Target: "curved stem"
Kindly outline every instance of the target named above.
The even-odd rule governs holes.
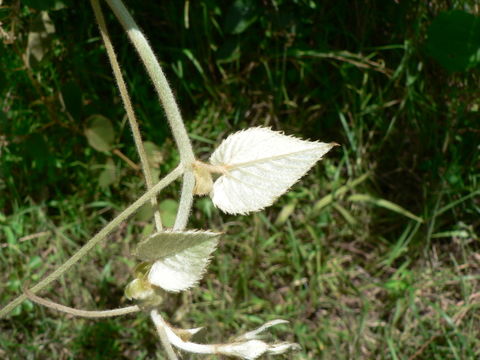
[[[173,230],[184,230],[186,227],[190,213],[193,201],[193,192],[195,184],[195,178],[194,173],[190,167],[184,173],[180,200]]]
[[[143,195],[111,221],[82,247],[63,264],[29,290],[33,293],[35,293],[41,290],[58,278],[71,267],[75,264],[84,256],[96,245],[106,238],[108,234],[154,196],[158,194],[161,190],[180,176],[184,171],[183,165],[180,165],[165,177],[150,190]],[[21,294],[0,310],[0,318],[2,318],[25,300],[27,299],[26,294]]]
[[[163,319],[157,310],[152,310],[150,314],[151,314],[152,321],[154,322],[156,328],[163,346],[165,349],[167,353],[168,358],[171,360],[178,360],[178,359],[169,340],[166,330]]]
[[[167,337],[167,341],[172,344],[176,347],[185,351],[201,354],[216,354],[217,350],[215,345],[206,344],[202,344],[192,343],[187,341],[183,341],[168,325],[163,319],[156,309],[151,312],[151,317],[157,328],[161,328],[165,333]]]
[[[150,167],[143,143],[138,124],[131,102],[125,82],[114,49],[113,45],[110,39],[108,31],[102,11],[98,0],[90,0],[97,21],[99,26],[100,32],[105,45],[108,57],[110,61],[116,82],[118,86],[133,136],[134,140],[140,159],[147,187],[147,191],[153,187],[153,181]],[[153,197],[151,200],[152,208],[155,209],[154,216],[157,232],[162,231],[162,224],[159,210],[157,204],[157,198]]]
[[[24,288],[24,292],[28,299],[34,302],[49,308],[72,315],[80,317],[89,318],[102,318],[119,316],[131,313],[140,311],[141,309],[136,305],[116,309],[108,310],[97,311],[83,310],[73,308],[56,303],[50,300],[45,299],[37,296],[28,290]]]
[[[195,156],[178,107],[167,80],[156,57],[151,48],[147,40],[125,7],[121,0],[106,0],[109,5],[122,25],[144,64],[153,84],[163,106],[175,140],[179,149],[181,160],[186,165],[193,163]]]

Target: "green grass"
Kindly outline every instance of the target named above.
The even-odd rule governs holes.
[[[217,342],[276,318],[288,319],[291,325],[272,330],[274,338],[300,342],[302,350],[283,359],[479,359],[480,256],[479,252],[480,184],[479,65],[451,73],[430,55],[427,36],[431,22],[443,11],[455,8],[480,17],[475,1],[393,2],[340,2],[292,1],[257,2],[239,18],[233,7],[214,1],[189,2],[188,17],[184,2],[126,2],[156,50],[175,91],[198,156],[204,160],[227,134],[249,126],[267,126],[310,139],[337,142],[341,144],[272,207],[250,216],[222,215],[207,198],[197,198],[189,226],[225,232],[206,275],[197,289],[166,298],[162,308],[170,322],[182,327],[206,326],[196,340]],[[16,41],[0,43],[0,307],[20,293],[23,285],[34,284],[68,258],[112,217],[145,191],[140,174],[114,153],[101,153],[90,147],[83,133],[88,117],[99,113],[114,123],[114,147],[136,163],[138,159],[90,8],[66,2],[66,8],[48,11],[56,30],[44,45],[45,59],[25,69],[22,59],[37,11],[24,5],[0,9],[2,29],[15,32]],[[0,320],[0,357],[10,359],[134,359],[165,358],[149,318],[143,314],[102,321],[74,319],[26,302],[7,319]],[[129,304],[122,294],[135,263],[130,250],[153,229],[146,216],[137,216],[123,225],[85,259],[40,295],[77,308],[106,309]],[[179,160],[161,109],[138,59],[109,11],[105,10],[145,139],[158,144],[163,158],[158,170],[165,175]],[[99,177],[106,163],[114,161],[116,172],[110,186],[99,186]],[[178,183],[162,194],[161,199],[177,199]]]

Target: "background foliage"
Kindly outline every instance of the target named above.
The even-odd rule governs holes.
[[[297,0],[247,1],[126,1],[154,47],[173,87],[198,154],[204,160],[226,134],[250,126],[267,126],[314,140],[333,141],[343,144],[267,211],[248,216],[224,216],[214,209],[209,199],[198,198],[195,205],[190,227],[226,231],[201,287],[184,294],[168,296],[162,309],[173,323],[183,327],[206,326],[198,341],[216,341],[274,318],[288,318],[293,328],[288,339],[301,343],[302,351],[284,357],[296,359],[478,359],[480,355],[479,213],[480,9],[476,0],[385,1],[317,1]],[[135,150],[103,46],[88,3],[63,0],[31,0],[0,5],[0,304],[5,304],[28,283],[34,283],[55,268],[119,211],[145,191]],[[72,319],[25,302],[6,320],[0,320],[0,357],[9,359],[162,358],[149,318],[142,315],[102,321]],[[146,207],[44,295],[56,301],[81,308],[111,308],[127,303],[122,294],[135,262],[129,254],[135,243],[152,231],[151,210]],[[179,161],[162,110],[139,60],[109,10],[105,8],[112,36],[122,64],[157,176],[170,170]],[[167,225],[175,214],[178,186],[161,195],[161,209]],[[275,333],[281,338],[288,330]]]

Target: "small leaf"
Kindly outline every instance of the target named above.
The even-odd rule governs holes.
[[[30,269],[31,270],[35,270],[39,268],[42,264],[42,258],[38,256],[35,256],[30,259],[28,266]]]
[[[113,125],[109,119],[101,115],[91,115],[87,120],[87,126],[84,132],[90,145],[95,149],[102,152],[108,152],[112,148],[115,136]]]
[[[445,68],[450,71],[463,71],[480,64],[480,18],[466,12],[459,10],[453,10],[440,13],[433,21],[428,29],[428,37],[426,47],[429,54]]]
[[[114,161],[110,158],[109,157],[102,171],[99,176],[98,182],[100,187],[104,188],[109,186],[115,182],[117,175],[116,167]]]
[[[215,182],[210,195],[214,204],[224,212],[235,214],[243,214],[253,211],[257,211],[269,206],[280,196],[284,193],[333,147],[338,144],[306,141],[264,128],[256,127],[235,133],[224,140],[210,158],[210,163],[218,168],[223,174]]]
[[[158,286],[168,291],[177,292],[187,289],[195,285],[201,278],[209,261],[211,253],[214,251],[218,243],[218,238],[220,234],[206,231],[189,231],[181,232],[167,231],[154,234],[145,240],[139,243],[135,250],[134,255],[145,261],[155,261],[149,273],[148,278],[151,284]]]
[[[160,175],[161,173],[160,169],[156,168],[152,168],[151,171],[151,175],[152,181],[155,185],[160,179]]]
[[[153,216],[154,211],[150,202],[147,202],[139,208],[135,215],[135,220],[143,222],[146,222],[152,218]]]
[[[283,225],[294,211],[296,206],[296,202],[292,202],[284,206],[278,215],[276,219],[274,225],[279,226]]]
[[[243,334],[235,339],[235,341],[244,341],[258,339],[260,338],[259,334],[274,326],[282,324],[286,324],[290,323],[286,320],[280,319],[276,319],[268,322],[256,329]]]
[[[39,62],[43,59],[49,48],[53,33],[55,33],[55,27],[47,12],[43,11],[32,21],[31,30],[28,35],[26,52],[25,55],[26,60],[29,67]]]
[[[160,147],[152,142],[148,141],[144,141],[144,146],[148,161],[149,165],[154,168],[158,168],[161,163],[162,163],[164,159]]]
[[[166,227],[173,227],[175,222],[176,216],[178,209],[178,202],[175,200],[171,199],[167,199],[160,202],[159,207],[160,212],[163,223]]]
[[[164,227],[170,228],[174,226],[177,211],[178,209],[178,201],[171,199],[166,199],[159,203],[158,208],[160,212],[161,217]],[[135,220],[145,222],[149,220],[153,217],[154,211],[150,202],[147,202],[139,208],[135,216]]]

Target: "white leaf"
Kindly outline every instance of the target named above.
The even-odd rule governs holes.
[[[157,327],[162,327],[165,331],[169,342],[176,347],[185,351],[201,354],[207,354],[226,355],[230,357],[235,357],[247,360],[255,360],[263,354],[270,354],[274,355],[281,354],[291,350],[300,350],[299,344],[286,342],[269,344],[257,338],[258,333],[278,324],[285,323],[283,320],[275,320],[267,323],[257,329],[237,338],[233,342],[221,344],[217,343],[213,344],[201,344],[190,342],[189,340],[191,333],[197,329],[188,330],[182,329],[175,329],[165,322],[156,309],[151,312],[152,319]],[[187,333],[186,339],[181,335]]]
[[[258,340],[250,340],[245,342],[235,343],[218,346],[218,352],[225,355],[239,357],[243,359],[250,360],[254,360],[263,354],[267,352],[269,348],[268,344],[262,341]]]
[[[147,261],[155,261],[150,270],[148,277],[149,282],[154,285],[162,288],[167,291],[176,292],[187,289],[195,285],[201,278],[209,262],[211,253],[215,250],[220,234],[207,231],[185,231],[181,232],[171,231],[156,233],[140,243],[135,250],[134,254],[141,259]]]
[[[254,330],[248,332],[240,336],[235,339],[237,341],[241,341],[259,339],[259,334],[265,331],[271,327],[281,324],[285,324],[289,322],[288,321],[280,319],[275,319],[264,324],[260,327]]]
[[[338,144],[307,141],[283,134],[267,128],[254,127],[233,134],[223,141],[210,158],[211,164],[217,167],[223,174],[215,182],[210,195],[214,204],[226,213],[239,214],[260,210],[270,205],[280,196],[284,193],[333,147]]]

